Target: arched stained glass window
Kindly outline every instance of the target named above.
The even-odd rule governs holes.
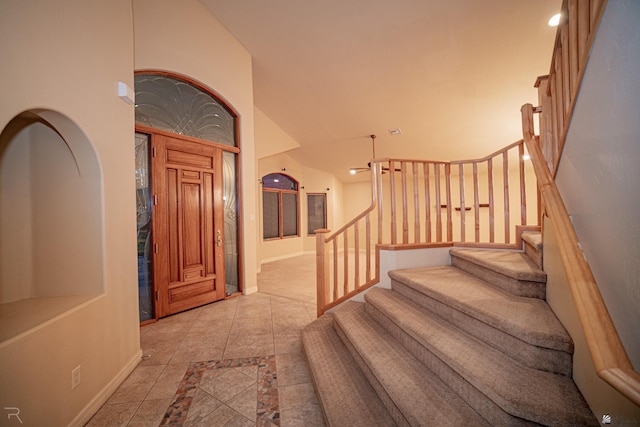
[[[225,290],[227,295],[241,291],[240,253],[239,249],[240,235],[239,188],[238,184],[239,152],[237,115],[229,105],[217,98],[210,90],[191,81],[165,72],[144,71],[134,74],[135,91],[135,124],[216,143],[222,145],[222,186],[224,205],[224,236]],[[149,215],[153,215],[148,196],[139,186],[138,208],[139,214],[138,234],[139,240],[138,248],[140,301],[140,315],[141,321],[153,316],[151,272],[151,245],[147,244],[150,238],[151,228],[143,225],[150,221]],[[145,129],[136,132],[136,176],[148,176],[150,170],[148,161],[150,140]]]
[[[168,131],[173,133],[190,136],[230,146],[236,146],[236,138],[235,115],[223,104],[215,98],[201,89],[189,83],[168,76],[153,74],[136,74],[134,79],[135,85],[135,115],[136,123],[142,125]]]

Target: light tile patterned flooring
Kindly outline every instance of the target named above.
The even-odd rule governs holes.
[[[300,335],[302,328],[315,319],[315,257],[311,254],[263,265],[258,278],[258,293],[222,301],[162,319],[156,323],[140,328],[143,359],[139,365],[89,422],[86,426],[152,426],[165,425],[206,426],[324,426],[323,419],[302,349]]]

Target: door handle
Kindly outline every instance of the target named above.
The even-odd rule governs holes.
[[[216,235],[217,233],[217,238],[216,242],[218,247],[221,247],[222,243],[221,232],[222,231],[218,229]]]

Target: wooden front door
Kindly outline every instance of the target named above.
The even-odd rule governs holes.
[[[222,154],[219,148],[206,143],[183,138],[154,134],[151,140],[152,154],[151,165],[153,204],[154,279],[156,292],[156,316],[162,317],[225,298],[223,203],[222,182]]]

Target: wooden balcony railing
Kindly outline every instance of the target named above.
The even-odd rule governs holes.
[[[538,225],[537,194],[533,171],[525,158],[524,141],[520,140],[482,159],[446,162],[397,159],[374,159],[371,164],[371,204],[365,211],[332,234],[327,230],[317,230],[317,286],[318,315],[378,282],[379,278],[379,249],[409,249],[439,246],[475,246],[499,248],[517,248],[520,242],[515,229],[529,224]]]

